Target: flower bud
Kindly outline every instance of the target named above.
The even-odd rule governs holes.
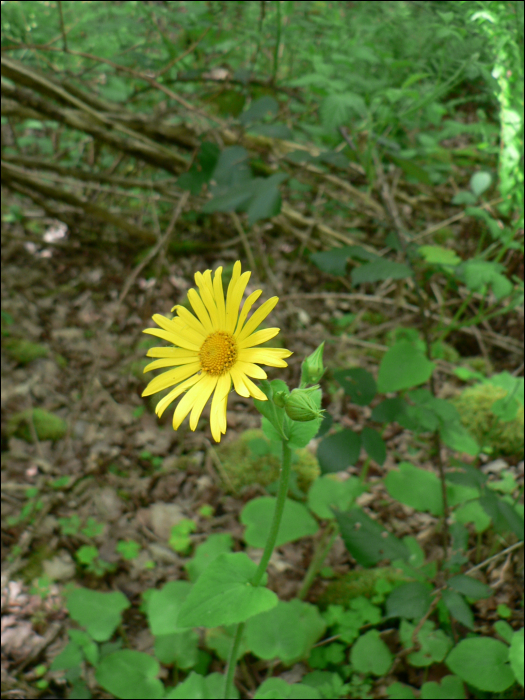
[[[302,364],[301,381],[301,386],[305,386],[309,384],[314,384],[318,382],[324,373],[323,357],[324,341],[313,353],[304,360]]]
[[[299,422],[307,422],[322,417],[323,410],[318,407],[320,403],[320,389],[318,385],[307,389],[294,389],[289,396],[287,396],[284,402],[284,407],[287,414],[292,420]],[[318,394],[318,400],[314,397]]]
[[[286,392],[282,391],[277,391],[273,396],[273,402],[279,407],[284,408],[285,406],[285,402],[288,395]]]

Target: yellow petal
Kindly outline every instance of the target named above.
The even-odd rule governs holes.
[[[248,398],[250,396],[250,392],[244,382],[245,375],[234,366],[230,370],[230,375],[233,381],[235,391],[241,396]]]
[[[180,366],[196,362],[197,357],[196,359],[195,355],[190,357],[182,358],[169,358],[156,360],[150,363],[144,368],[143,372],[146,373],[153,370],[167,367],[172,366]]]
[[[160,418],[168,406],[181,394],[196,383],[200,378],[200,374],[194,374],[194,375],[177,386],[157,403],[155,410],[156,414]]]
[[[238,370],[242,372],[248,376],[253,377],[257,379],[267,379],[267,374],[262,368],[255,364],[238,360],[235,365]]]
[[[238,360],[241,361],[261,364],[273,367],[288,367],[287,363],[282,359],[288,357],[293,353],[289,350],[277,348],[246,348],[238,351]]]
[[[196,315],[203,326],[208,333],[213,333],[214,328],[207,310],[201,298],[196,290],[192,288],[188,291],[188,299]]]
[[[240,305],[247,285],[251,275],[249,271],[242,274],[236,283],[232,286],[233,280],[233,276],[228,289],[227,303],[226,308],[226,331],[233,334],[238,320]]]
[[[240,331],[236,337],[237,337],[238,342],[241,342],[251,334],[270,313],[278,302],[278,297],[272,297],[262,304],[260,308],[256,311],[253,314],[244,327]]]
[[[163,390],[180,382],[186,379],[200,370],[200,363],[195,362],[166,372],[152,379],[144,390],[141,396],[148,396]]]
[[[197,400],[203,388],[205,389],[207,381],[210,375],[202,374],[200,380],[182,397],[175,410],[173,417],[173,427],[176,431],[180,425],[190,411]]]
[[[267,341],[276,336],[279,332],[280,328],[270,328],[266,329],[263,329],[255,332],[242,341],[238,343],[238,350],[246,349],[250,348],[254,346],[259,345]]]
[[[267,400],[267,397],[245,374],[243,378],[244,383],[248,390],[251,397],[263,401]]]
[[[165,330],[152,328],[147,328],[143,332],[168,341],[174,345],[193,351],[196,353],[200,350],[200,346],[180,335]]]
[[[204,274],[198,273],[195,274],[195,278],[199,289],[200,295],[210,317],[214,330],[216,330],[218,326],[218,314],[213,295],[213,288],[211,282],[211,271],[207,270]]]
[[[207,374],[206,381],[202,382],[200,391],[196,400],[193,405],[189,421],[190,429],[194,431],[197,427],[198,421],[205,406],[217,384],[218,376],[208,375]]]
[[[196,333],[204,339],[208,334],[204,326],[189,310],[182,306],[178,305],[179,306],[174,307],[177,311],[178,317],[183,321],[184,325],[190,326]]]
[[[218,313],[219,325],[218,330],[225,330],[226,326],[226,316],[224,296],[222,281],[222,267],[217,268],[213,281],[214,295]]]
[[[253,305],[262,293],[262,290],[257,290],[250,294],[245,301],[240,315],[239,317],[234,335],[237,336],[242,329],[243,325],[250,310]]]
[[[183,358],[192,357],[197,361],[197,354],[190,351],[182,348],[162,347],[157,347],[151,348],[147,351],[147,357],[166,358]]]

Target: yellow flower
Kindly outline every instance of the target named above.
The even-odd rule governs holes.
[[[204,407],[213,393],[210,418],[211,432],[216,442],[220,442],[221,437],[226,431],[226,412],[228,395],[232,387],[241,396],[267,400],[266,395],[248,378],[264,379],[268,376],[258,363],[274,367],[287,367],[284,359],[292,354],[289,350],[276,348],[256,348],[278,334],[279,328],[255,330],[275,307],[279,297],[270,298],[247,320],[248,312],[263,291],[257,290],[248,296],[239,315],[240,306],[251,272],[241,273],[241,263],[236,261],[225,301],[222,283],[222,266],[217,269],[213,277],[211,269],[194,275],[198,290],[190,289],[187,296],[195,314],[181,306],[175,306],[178,315],[171,320],[158,314],[152,318],[161,329],[151,328],[143,331],[172,343],[176,347],[161,347],[149,349],[147,356],[159,358],[145,367],[144,372],[166,367],[176,367],[152,379],[142,394],[147,397],[171,386],[175,387],[156,405],[156,414],[160,417],[174,399],[186,392],[176,407],[173,418],[173,427],[176,431],[190,411],[190,429],[195,430]]]

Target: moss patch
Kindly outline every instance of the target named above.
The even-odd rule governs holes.
[[[410,580],[402,571],[393,567],[381,567],[372,569],[365,569],[350,571],[339,579],[330,583],[316,603],[324,610],[330,605],[340,605],[347,607],[352,599],[362,596],[369,598],[376,594],[376,583],[380,580],[384,581],[393,586]]]
[[[36,434],[40,441],[51,440],[55,441],[61,439],[65,434],[67,430],[67,423],[61,418],[45,410],[38,408],[34,408],[17,413],[10,417],[7,424],[6,429],[8,436],[14,435],[29,442],[33,442],[30,426],[32,420]]]
[[[257,483],[265,487],[276,481],[279,477],[280,461],[280,446],[267,440],[262,430],[249,430],[242,433],[236,441],[217,447],[217,454],[221,462],[223,473],[223,488],[227,491],[239,491],[245,486]],[[306,493],[311,484],[320,474],[320,469],[316,458],[307,449],[300,449],[295,452],[291,468],[297,477],[297,486]]]
[[[491,456],[509,455],[523,458],[524,452],[524,409],[522,404],[519,408],[516,417],[508,422],[504,422],[491,411],[495,402],[507,396],[508,392],[505,388],[488,383],[481,383],[465,389],[453,402],[460,414],[462,423],[476,438],[483,446],[491,448]]]
[[[41,344],[35,343],[24,339],[16,338],[8,338],[3,344],[6,351],[17,363],[24,365],[36,359],[40,358],[47,357],[49,353],[49,348]]]

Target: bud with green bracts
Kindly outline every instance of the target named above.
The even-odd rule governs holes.
[[[324,372],[323,357],[324,341],[314,352],[303,361],[301,375],[301,387],[319,382]]]
[[[323,410],[318,407],[320,403],[321,391],[318,385],[305,389],[294,389],[289,396],[284,397],[284,408],[287,415],[293,420],[299,422],[307,422],[322,417]]]

